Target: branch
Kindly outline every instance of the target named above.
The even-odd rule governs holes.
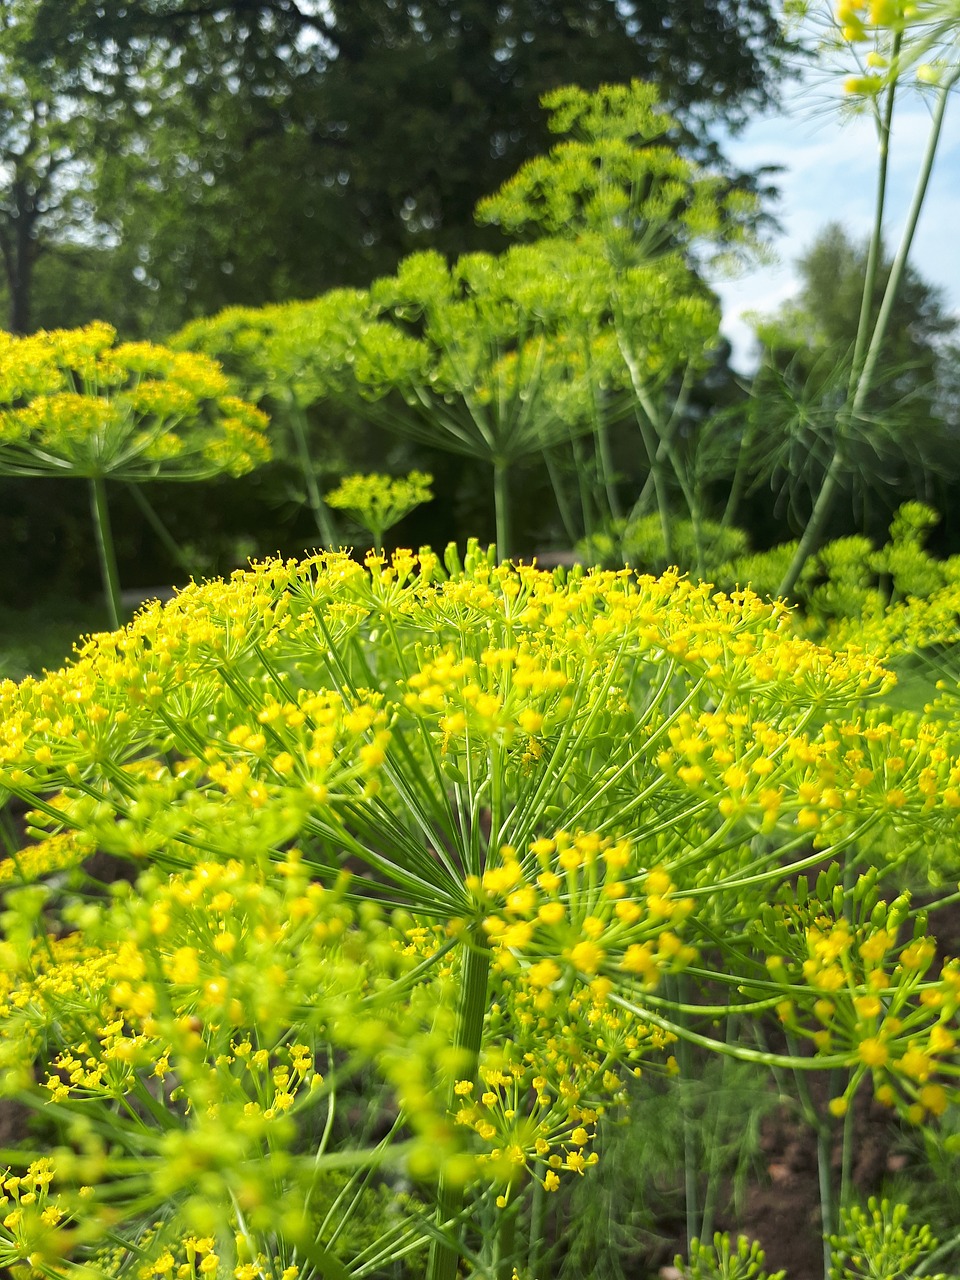
[[[281,15],[285,19],[291,20],[302,29],[315,30],[331,41],[335,40],[335,26],[320,15],[306,14],[294,0],[233,0],[228,7],[236,17],[264,12]],[[132,23],[139,29],[193,21],[219,20],[225,8],[221,0],[212,0],[211,4],[170,10],[162,13],[137,13]]]

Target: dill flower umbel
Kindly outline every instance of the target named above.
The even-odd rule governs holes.
[[[532,1185],[553,1194],[591,1171],[603,1116],[628,1104],[627,1082],[644,1072],[677,1073],[681,1040],[790,1069],[844,1069],[843,1108],[862,1082],[915,1123],[935,1119],[954,1096],[958,995],[956,965],[935,965],[935,946],[907,900],[883,889],[904,857],[954,857],[960,775],[955,724],[892,715],[882,701],[893,677],[868,647],[823,646],[799,637],[784,607],[677,578],[610,572],[556,574],[502,563],[472,544],[462,564],[455,553],[317,554],[301,562],[274,559],[144,608],[126,629],[90,638],[67,669],[0,688],[0,785],[29,808],[35,843],[10,860],[0,1005],[0,1061],[25,1100],[94,1118],[93,1152],[119,1149],[136,1126],[137,1170],[113,1168],[109,1186],[78,1206],[93,1240],[101,1223],[122,1236],[114,1208],[120,1176],[179,1236],[157,1235],[155,1274],[168,1274],[185,1238],[214,1242],[183,1263],[240,1275],[261,1257],[292,1266],[309,1217],[319,1249],[337,1244],[333,1219],[310,1217],[316,1170],[403,1168],[446,1224],[472,1195],[508,1217]],[[390,1135],[369,1145],[338,1123],[336,1097],[357,1074],[375,1087]],[[715,1039],[724,1013],[774,1020],[810,1047],[806,1054],[755,1050]],[[140,868],[137,886],[85,897],[83,862],[98,849]],[[399,1247],[426,1239],[415,1214],[398,1217],[385,1237]]]
[[[75,330],[42,331],[28,337],[0,334],[0,471],[20,475],[71,475],[140,481],[157,477],[196,479],[224,472],[238,476],[269,459],[265,414],[231,394],[228,380],[214,362],[201,355],[175,352],[147,342],[117,344],[115,330],[100,322]]]

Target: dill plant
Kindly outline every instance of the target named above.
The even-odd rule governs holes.
[[[876,194],[857,332],[847,367],[837,369],[839,405],[828,428],[829,458],[811,513],[778,588],[778,595],[791,593],[808,556],[817,549],[839,493],[854,473],[857,439],[866,438],[874,450],[883,440],[883,424],[870,421],[870,395],[883,377],[881,357],[894,306],[902,283],[941,142],[943,125],[951,95],[960,76],[955,5],[938,0],[919,3],[847,0],[829,6],[794,0],[786,11],[802,28],[806,25],[817,37],[817,54],[821,60],[839,60],[847,74],[842,85],[849,101],[870,116],[877,138]],[[906,92],[921,92],[929,101],[930,125],[920,158],[913,192],[879,308],[874,303],[888,202],[889,159],[897,114]]]
[[[319,533],[329,547],[335,541],[309,449],[305,414],[323,403],[336,403],[394,432],[482,463],[491,473],[497,544],[501,559],[514,554],[512,476],[519,466],[542,458],[556,499],[557,513],[571,544],[623,517],[610,436],[625,419],[638,427],[650,475],[632,513],[640,517],[654,501],[671,561],[673,490],[679,489],[697,529],[698,564],[703,562],[701,501],[680,441],[691,389],[719,344],[719,309],[692,261],[744,249],[753,199],[679,155],[669,140],[675,125],[651,85],[635,82],[590,93],[572,86],[545,97],[552,131],[573,136],[532,162],[478,208],[478,217],[526,240],[498,254],[470,253],[450,263],[433,250],[412,254],[366,291],[336,289],[312,301],[253,309],[231,309],[186,326],[173,342],[221,358],[249,395],[267,398],[277,417],[291,424]],[[568,454],[574,460],[574,493],[557,460]]]
[[[113,626],[121,624],[120,587],[107,503],[106,482],[121,480],[137,485],[153,479],[201,480],[219,474],[242,475],[270,458],[265,414],[232,394],[227,380],[217,365],[202,355],[176,352],[146,342],[117,344],[115,330],[99,322],[81,329],[41,332],[25,338],[0,333],[0,473],[20,476],[75,477],[87,480],[105,597]],[[151,522],[159,523],[150,508]]]
[[[960,779],[955,722],[893,721],[876,700],[892,679],[877,659],[859,647],[827,649],[796,636],[784,607],[677,579],[600,572],[559,576],[504,564],[472,545],[464,562],[428,552],[265,562],[144,609],[125,630],[92,638],[64,671],[0,687],[0,786],[30,813],[31,844],[9,835],[0,990],[0,1060],[6,1092],[37,1109],[58,1134],[52,1153],[8,1152],[14,1191],[44,1180],[45,1192],[0,1218],[0,1260],[50,1276],[369,1277],[429,1244],[428,1276],[540,1274],[544,1205],[567,1183],[591,1176],[601,1115],[629,1105],[625,1079],[643,1073],[675,1074],[685,1044],[778,1071],[829,1069],[840,1084],[831,1108],[840,1117],[862,1087],[914,1125],[935,1124],[955,1096],[959,968],[939,961],[923,915],[893,886],[903,859],[930,851],[955,868]],[[412,1186],[375,1244],[344,1255],[345,1224],[380,1180],[403,1178]],[[358,1072],[374,1086],[387,1128],[366,1140],[338,1111]],[[93,852],[113,853],[141,869],[137,883],[102,894],[85,869]],[[716,1033],[726,1016],[769,1031],[769,1045]],[[532,1200],[534,1229],[522,1244],[516,1226]],[[349,1192],[324,1198],[331,1177],[346,1175]]]
[[[434,477],[426,473],[414,471],[403,477],[395,478],[380,474],[359,474],[345,477],[335,489],[326,495],[327,504],[350,514],[358,524],[371,535],[373,551],[382,551],[384,534],[417,507],[434,498],[430,486]]]

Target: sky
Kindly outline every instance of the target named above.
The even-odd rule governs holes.
[[[840,221],[857,240],[864,240],[872,227],[877,167],[876,130],[868,114],[843,121],[837,108],[838,98],[828,101],[825,86],[808,84],[793,88],[781,113],[754,121],[737,137],[722,139],[723,148],[735,164],[745,169],[780,164],[784,171],[774,179],[782,197],[773,209],[785,232],[770,242],[776,261],[730,281],[712,282],[723,304],[723,332],[734,345],[733,366],[746,374],[756,365],[752,333],[742,317],[747,311],[771,312],[798,290],[794,262],[829,221]],[[960,94],[949,104],[933,173],[910,260],[923,278],[944,288],[947,311],[960,316]],[[892,253],[899,241],[929,132],[930,118],[926,101],[915,95],[904,99],[894,121],[888,181],[888,212],[884,225],[887,248]]]

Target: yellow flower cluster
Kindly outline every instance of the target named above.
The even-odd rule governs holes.
[[[851,814],[890,813],[895,827],[924,823],[938,810],[949,826],[960,799],[960,770],[944,745],[941,727],[934,723],[908,726],[904,733],[877,714],[818,726],[814,734],[803,730],[801,723],[780,728],[763,719],[749,723],[741,713],[710,712],[696,718],[682,715],[667,733],[671,746],[659,753],[658,764],[697,794],[714,799],[720,814],[729,819],[746,820],[767,835],[779,826],[809,833],[816,847],[824,847],[845,826]]]
[[[25,1173],[18,1176],[9,1169],[0,1172],[0,1267],[20,1269],[25,1266],[34,1274],[52,1274],[47,1268],[57,1266],[63,1254],[63,1243],[73,1216],[59,1195],[50,1193],[54,1177],[54,1165],[51,1159],[43,1158],[30,1164]]]
[[[258,1249],[252,1249],[250,1239],[240,1230],[235,1230],[227,1241],[209,1235],[191,1234],[171,1239],[171,1231],[159,1222],[139,1239],[136,1254],[139,1260],[134,1273],[141,1280],[159,1277],[164,1280],[261,1280],[266,1273],[280,1280],[296,1280],[302,1271],[297,1264],[284,1265],[284,1260],[276,1256],[272,1258]],[[123,1249],[114,1251],[113,1255],[103,1254],[97,1260],[105,1277],[126,1274],[124,1263],[131,1256]]]
[[[696,957],[696,950],[682,944],[678,931],[694,906],[693,900],[678,895],[669,874],[660,867],[638,874],[636,857],[628,841],[613,841],[596,833],[559,833],[532,841],[527,856],[521,859],[511,846],[501,848],[499,862],[479,877],[467,877],[467,888],[478,895],[484,914],[482,928],[489,937],[500,967],[510,972],[523,962],[524,978],[539,993],[534,1006],[547,1010],[562,987],[565,970],[591,980],[599,974],[626,974],[638,977],[651,989],[657,985],[661,972],[675,972]]]
[[[17,853],[0,860],[0,885],[7,884],[27,883],[76,866],[89,856],[91,850],[80,841],[75,832],[66,832],[47,838],[23,848]]]
[[[356,474],[345,477],[336,488],[324,496],[328,505],[347,512],[357,523],[370,533],[375,547],[379,547],[385,533],[419,505],[432,500],[432,475],[413,470],[407,476],[394,478],[383,474]]]
[[[479,1089],[469,1080],[457,1081],[456,1092],[460,1104],[455,1114],[456,1123],[475,1132],[489,1148],[480,1158],[480,1167],[505,1188],[496,1201],[501,1209],[506,1206],[522,1172],[534,1164],[540,1171],[540,1181],[548,1192],[559,1189],[561,1170],[582,1175],[585,1169],[597,1163],[597,1152],[584,1153],[595,1134],[595,1126],[603,1109],[580,1105],[577,1083],[564,1080],[558,1097],[550,1091],[547,1077],[526,1064],[511,1063],[503,1067],[481,1066]]]
[[[863,41],[869,38],[870,28],[898,27],[902,28],[906,20],[908,10],[915,10],[916,6],[901,0],[839,0],[836,11],[837,20],[841,27],[843,38],[851,42]]]
[[[844,1058],[853,1068],[847,1091],[831,1103],[834,1114],[843,1114],[865,1073],[873,1077],[877,1100],[902,1112],[913,1124],[945,1112],[958,1072],[955,1050],[960,1030],[960,964],[949,960],[931,977],[937,950],[934,940],[918,932],[906,942],[899,936],[909,915],[909,894],[888,903],[879,897],[875,870],[860,878],[849,899],[835,883],[833,891],[801,902],[786,894],[777,920],[770,916],[771,944],[781,949],[767,958],[767,969],[781,986],[780,1019],[791,1031],[810,1040],[819,1054]],[[830,889],[821,876],[820,890]]]
[[[415,1134],[402,1159],[415,1176],[492,1183],[503,1206],[533,1178],[549,1191],[589,1167],[598,1117],[624,1100],[628,1075],[659,1068],[675,1037],[699,1025],[709,1045],[719,1006],[696,1003],[705,982],[729,991],[730,1008],[767,1011],[816,1049],[816,1060],[866,1079],[912,1118],[936,1116],[955,1091],[956,966],[936,972],[925,930],[899,940],[909,907],[884,905],[881,875],[930,846],[954,862],[960,805],[958,731],[947,722],[892,716],[871,696],[892,683],[874,650],[799,639],[784,609],[666,575],[659,580],[626,572],[559,575],[496,563],[472,545],[462,567],[455,553],[272,560],[143,610],[125,631],[91,637],[68,669],[0,689],[0,784],[29,805],[37,849],[16,855],[0,960],[0,1061],[11,1078],[65,1112],[81,1107],[120,1126],[136,1115],[149,1211],[201,1194],[208,1205],[249,1204],[257,1233],[274,1230],[277,1206],[312,1177],[302,1138],[323,1132],[340,1082],[363,1069]],[[146,866],[136,887],[65,907],[72,933],[57,937],[63,867],[100,849]],[[177,1219],[177,1236],[215,1243],[189,1260],[166,1242],[149,1265],[237,1274],[276,1252],[261,1242],[244,1258],[220,1246],[236,1219],[224,1208],[213,1227]],[[800,893],[804,869],[833,868],[814,898]]]
[[[82,329],[41,332],[24,338],[0,333],[0,471],[21,475],[68,475],[142,480],[160,476],[192,480],[221,473],[240,475],[270,459],[265,415],[233,394],[220,367],[204,356],[173,351],[146,343],[117,344],[115,330],[99,322]]]
[[[848,94],[875,96],[910,67],[920,85],[936,85],[948,90],[955,78],[955,55],[956,11],[952,5],[941,0],[838,0],[835,14],[841,40],[852,45],[872,44],[871,48],[862,60],[860,73],[847,78],[843,87]]]

